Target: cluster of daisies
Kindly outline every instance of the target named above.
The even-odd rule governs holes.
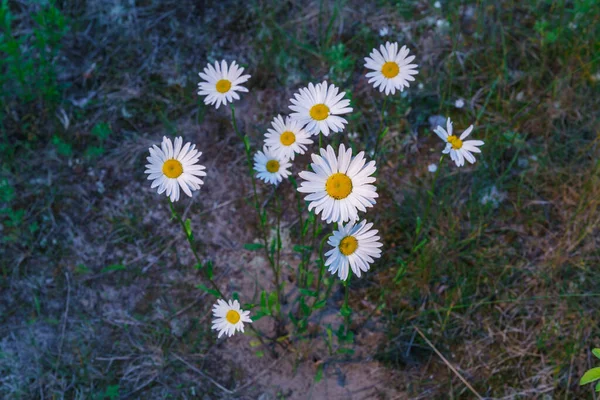
[[[302,181],[297,191],[305,193],[309,211],[313,210],[324,222],[336,224],[328,243],[332,248],[326,252],[326,265],[331,273],[338,275],[341,280],[347,280],[351,270],[358,277],[368,270],[375,259],[380,257],[382,244],[374,225],[359,217],[359,212],[364,213],[376,203],[377,194],[375,180],[376,164],[374,160],[368,161],[363,150],[354,157],[351,149],[340,143],[337,151],[330,145],[311,155],[310,169],[297,173]],[[271,126],[265,134],[263,148],[254,155],[254,169],[257,177],[268,184],[277,185],[290,176],[295,156],[304,154],[313,143],[314,136],[343,132],[348,120],[342,117],[353,111],[348,100],[338,87],[323,81],[300,89],[290,101],[288,116],[277,115],[271,122]],[[188,197],[203,184],[202,177],[206,176],[205,167],[198,163],[201,153],[190,142],[184,145],[181,136],[173,141],[165,136],[160,146],[151,146],[146,173],[159,194],[165,193],[172,202],[178,201],[182,190]],[[371,52],[365,59],[366,76],[376,89],[388,96],[404,90],[419,72],[407,47],[388,42]],[[210,64],[199,74],[203,81],[199,83],[199,95],[205,96],[204,102],[217,108],[240,99],[239,92],[249,92],[243,85],[250,78],[235,61],[230,64],[222,61]],[[458,167],[464,165],[464,161],[475,162],[474,153],[480,152],[481,141],[462,141],[472,132],[472,125],[459,137],[453,134],[452,123],[448,118],[446,129],[438,126],[434,132],[447,144],[442,153],[448,154]],[[219,331],[219,338],[224,334],[231,336],[237,331],[244,331],[244,323],[251,323],[249,312],[241,310],[239,302],[219,299],[213,310],[214,318],[212,328]]]

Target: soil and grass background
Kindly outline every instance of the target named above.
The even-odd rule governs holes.
[[[0,7],[0,397],[7,399],[432,399],[520,399],[596,399],[592,385],[578,386],[584,371],[599,364],[590,351],[600,343],[600,4],[595,0],[364,1],[2,0]],[[273,116],[289,113],[289,99],[298,88],[327,79],[346,91],[354,109],[345,132],[328,137],[326,143],[344,143],[378,157],[378,203],[367,217],[381,232],[384,254],[362,278],[350,281],[353,340],[333,349],[344,294],[336,285],[326,305],[307,322],[306,334],[295,336],[290,325],[279,338],[259,341],[252,333],[218,341],[210,326],[213,296],[200,288],[204,282],[182,230],[171,217],[167,200],[152,189],[143,171],[150,145],[178,135],[198,145],[208,174],[200,191],[176,204],[193,228],[197,252],[213,264],[215,280],[226,293],[238,292],[242,302],[258,302],[262,290],[273,291],[273,278],[263,253],[252,249],[259,235],[243,144],[234,134],[227,106],[215,111],[197,95],[198,74],[208,63],[223,59],[240,63],[252,77],[241,100],[235,103],[239,126],[257,151]],[[364,60],[372,48],[388,40],[409,46],[421,71],[409,89],[390,97],[382,116],[384,96],[366,82]],[[431,129],[448,115],[459,131],[475,124],[473,138],[486,141],[475,165],[459,169],[446,158],[433,191],[428,165],[438,162],[443,145]],[[284,182],[282,232],[285,293],[289,300],[295,297],[298,225],[297,198],[290,182]],[[277,330],[269,316],[252,324],[271,339]],[[295,162],[294,173],[304,169],[315,146]],[[267,208],[272,189],[259,184]],[[389,129],[374,152],[384,119]]]

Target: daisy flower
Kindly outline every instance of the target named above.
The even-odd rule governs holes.
[[[465,159],[472,164],[475,163],[476,159],[472,153],[481,153],[481,150],[476,146],[481,146],[485,143],[480,140],[475,140],[463,141],[473,131],[473,125],[470,126],[458,137],[453,134],[453,127],[450,118],[447,119],[446,129],[445,129],[438,125],[434,131],[440,138],[446,142],[446,146],[443,151],[444,155],[449,153],[451,158],[459,168],[465,164]]]
[[[321,132],[327,137],[331,131],[335,133],[342,131],[347,123],[345,119],[337,116],[351,112],[350,100],[344,99],[345,91],[338,94],[339,88],[332,84],[328,86],[326,81],[319,84],[314,85],[310,82],[307,88],[301,88],[291,101],[290,109],[295,112],[291,114],[291,117],[299,122],[310,134],[315,135]]]
[[[257,177],[267,183],[270,183],[276,185],[291,174],[288,169],[291,165],[287,158],[282,157],[274,152],[265,145],[262,152],[258,151],[254,156],[254,168]]]
[[[333,274],[337,273],[341,280],[347,280],[350,267],[355,275],[360,278],[362,272],[368,271],[375,258],[380,258],[383,244],[379,241],[378,230],[372,229],[373,224],[363,220],[356,224],[352,221],[345,225],[341,224],[328,239],[328,244],[334,248],[330,250],[324,255],[328,257],[324,265],[329,267],[327,270]]]
[[[253,323],[249,316],[250,312],[241,310],[239,302],[236,300],[230,300],[227,302],[221,299],[220,298],[214,306],[213,304],[213,317],[214,315],[212,330],[219,330],[218,339],[225,333],[230,337],[237,331],[244,332],[244,322],[249,323]]]
[[[145,173],[149,174],[148,179],[153,181],[151,187],[153,188],[158,187],[158,194],[165,193],[173,202],[179,200],[180,188],[191,198],[193,190],[199,190],[204,181],[198,177],[206,176],[205,167],[197,163],[202,153],[195,149],[195,146],[188,142],[182,147],[183,141],[181,137],[175,137],[174,146],[170,138],[164,137],[160,149],[156,144],[149,148],[150,155],[146,160],[151,164],[147,164]]]
[[[199,83],[199,95],[206,96],[204,103],[208,105],[214,105],[218,109],[221,104],[226,105],[234,100],[239,100],[241,96],[236,92],[248,92],[248,89],[242,86],[250,77],[250,75],[242,75],[244,68],[238,66],[234,60],[229,67],[224,59],[221,63],[215,62],[214,66],[209,63],[199,75],[204,81]]]
[[[409,50],[405,45],[398,52],[398,42],[392,43],[386,42],[385,46],[381,45],[379,49],[373,49],[369,56],[365,58],[365,67],[373,71],[366,74],[369,83],[374,83],[374,88],[379,87],[380,92],[385,91],[385,95],[394,94],[398,89],[402,92],[405,87],[409,87],[409,81],[415,81],[414,75],[418,74],[417,68],[418,64],[410,64],[415,58],[415,56],[408,56]]]
[[[346,150],[344,144],[340,144],[337,156],[331,145],[324,149],[320,149],[320,156],[313,153],[311,167],[314,172],[304,171],[298,175],[305,180],[297,190],[303,193],[309,193],[304,199],[310,202],[308,207],[309,211],[314,208],[316,214],[321,214],[321,218],[328,223],[337,222],[356,221],[358,217],[358,211],[366,212],[366,208],[373,206],[378,195],[375,186],[370,183],[375,182],[375,177],[370,176],[376,171],[375,161],[371,161],[365,165],[366,161],[363,151],[353,158],[351,149]]]
[[[271,150],[275,154],[283,158],[293,160],[296,153],[300,154],[304,154],[308,146],[314,142],[310,139],[310,134],[301,127],[298,122],[287,116],[285,122],[280,114],[271,122],[273,129],[268,129],[268,133],[265,134],[265,143]]]

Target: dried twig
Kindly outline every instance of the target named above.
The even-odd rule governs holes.
[[[61,337],[59,347],[59,351],[56,363],[55,370],[59,370],[58,369],[62,355],[62,351],[63,347],[65,331],[66,331],[66,326],[68,318],[70,298],[70,291],[71,293],[70,282],[68,272],[65,272],[65,275],[67,283],[67,296],[63,324],[61,330]]]
[[[483,398],[462,376],[453,366],[437,349],[427,338],[416,326],[412,326],[417,332],[425,341],[450,369],[467,387],[478,399],[483,400]]]
[[[259,373],[247,382],[241,385],[234,389],[234,393],[239,391],[249,386],[253,383],[257,381],[260,377],[271,371],[271,370],[274,366],[282,361],[288,357],[284,356],[280,358],[275,360],[268,368],[263,369],[263,371]]]
[[[178,355],[174,353],[171,355],[184,364],[189,368],[192,370],[205,378],[218,388],[224,392],[228,394],[233,394],[234,392],[226,388],[217,382],[212,378],[200,370]]]

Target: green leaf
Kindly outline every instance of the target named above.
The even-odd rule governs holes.
[[[263,244],[255,243],[247,243],[243,245],[246,250],[255,251],[259,250],[263,248],[264,248],[264,246]]]
[[[333,332],[330,325],[326,328],[328,338],[328,342],[331,344],[333,341]]]
[[[383,139],[387,134],[389,130],[389,129],[387,126],[381,133],[379,136],[379,140]]]
[[[301,254],[305,252],[306,251],[311,251],[312,249],[312,247],[311,246],[299,245],[294,245],[293,247],[293,251]]]
[[[313,305],[313,309],[318,309],[323,308],[326,304],[326,299],[318,301]]]
[[[310,309],[306,304],[304,300],[304,298],[300,298],[300,305],[301,309],[305,316],[309,316],[311,314],[311,310]]]
[[[77,274],[86,274],[92,272],[88,267],[83,264],[79,264],[75,267],[74,272]]]
[[[336,333],[336,336],[339,338],[337,339],[343,340],[345,337],[345,328],[343,324],[340,324],[338,329]]]
[[[580,385],[584,385],[595,381],[599,379],[600,379],[600,367],[596,367],[589,370],[584,374],[580,381]]]
[[[246,151],[249,151],[250,149],[250,141],[248,136],[246,134],[244,137],[244,143]]]
[[[124,270],[126,269],[125,265],[121,264],[113,264],[104,268],[99,272],[104,273],[108,273],[108,272]]]
[[[251,340],[249,344],[250,344],[250,347],[257,347],[261,345],[261,342],[257,340]]]
[[[296,326],[298,325],[298,321],[295,317],[292,312],[289,312],[288,314],[288,318],[289,317],[291,322]]]
[[[424,246],[427,242],[427,238],[425,238],[415,246],[412,250],[413,253],[417,252],[418,250]]]
[[[290,181],[294,188],[295,189],[299,188],[298,187],[296,179],[292,176],[294,175],[290,175],[289,177],[289,181]]]
[[[595,390],[596,392],[600,392],[600,383],[599,381],[596,385]]]
[[[277,298],[277,293],[275,292],[271,292],[268,297],[268,301],[269,309],[271,310],[273,307],[278,305]]]
[[[209,288],[205,285],[203,284],[199,284],[195,286],[198,288],[218,298],[220,298],[220,296],[219,292],[211,288]]]
[[[192,238],[191,220],[192,219],[188,219],[190,218],[186,219],[184,223],[185,231],[185,232],[188,237],[188,238]]]
[[[104,153],[104,149],[102,148],[103,147],[90,145],[86,148],[85,155],[88,158],[95,158],[100,156]]]
[[[252,315],[251,316],[252,321],[257,321],[266,316],[270,314],[265,313],[261,311],[258,311],[258,312]]]
[[[261,307],[264,313],[268,313],[267,292],[266,294],[266,291],[264,289],[261,293],[261,297],[260,301]]]
[[[232,299],[237,300],[238,300],[239,303],[239,294],[237,292],[233,292],[232,297]]]
[[[59,155],[63,156],[68,157],[72,156],[72,148],[71,144],[67,143],[64,141],[59,137],[55,135],[52,138],[52,143],[54,144]]]
[[[345,317],[347,317],[351,315],[352,313],[352,311],[350,307],[344,304],[341,308],[340,311],[341,315]]]
[[[111,132],[111,130],[110,126],[106,123],[97,123],[93,128],[91,132],[92,134],[101,140],[105,140],[106,139],[110,136]]]
[[[346,354],[353,355],[355,353],[354,349],[339,348],[337,351],[338,354]]]
[[[259,358],[262,358],[264,356],[264,352],[262,351],[258,351],[254,354]]]
[[[319,364],[317,367],[316,373],[314,378],[314,382],[317,383],[321,381],[323,376],[323,364]]]
[[[313,297],[317,297],[317,295],[316,291],[302,288],[299,289],[299,290],[301,294],[305,295],[306,296]]]
[[[407,270],[407,265],[402,259],[398,258],[398,263],[399,263],[397,272],[393,280],[394,283],[399,283],[406,274]]]
[[[595,348],[592,350],[592,354],[596,357],[600,359],[600,348]]]
[[[212,280],[213,278],[213,264],[212,260],[209,260],[204,263],[204,267],[206,268],[206,274],[208,278]]]
[[[104,396],[110,398],[108,399],[113,400],[119,398],[120,394],[119,393],[119,385],[109,385],[107,388]]]
[[[315,275],[312,271],[308,271],[307,274],[307,286],[311,286],[314,281]]]
[[[420,232],[422,227],[422,221],[420,217],[417,217],[415,233],[417,235],[419,235]]]
[[[301,236],[304,237],[307,233],[310,226],[310,220],[306,222],[305,222],[303,227],[302,228]]]

